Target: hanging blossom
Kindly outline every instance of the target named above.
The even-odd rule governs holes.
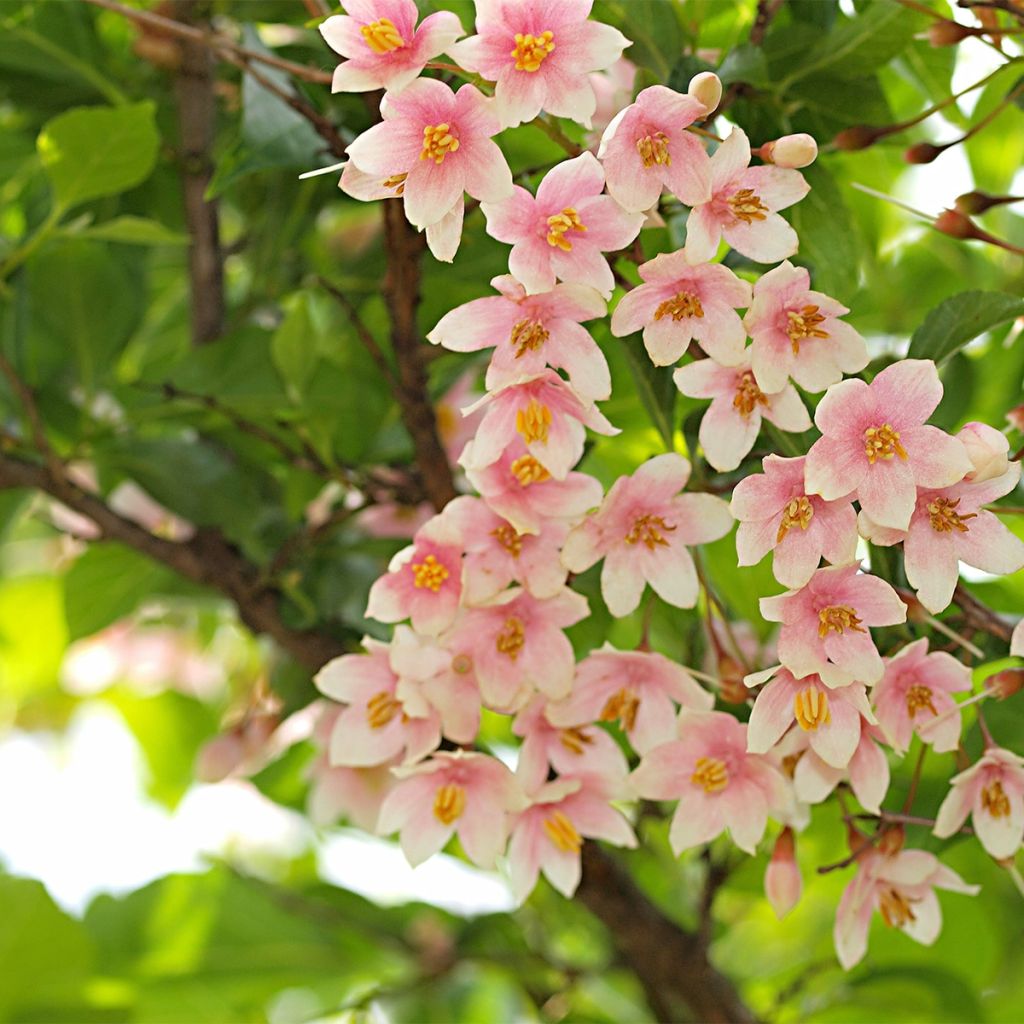
[[[555,116],[571,118],[589,128],[598,102],[588,74],[610,68],[632,42],[610,25],[588,20],[593,0],[485,0],[476,4],[476,34],[448,49],[452,57],[465,69],[474,71],[495,82],[495,102],[504,127],[513,127],[537,117],[543,110]]]
[[[765,873],[764,882],[765,895],[780,920],[796,906],[802,894],[803,884],[795,853],[795,841],[793,829],[787,825],[777,838],[770,861]]]
[[[596,153],[605,129],[622,108],[630,103],[633,98],[637,68],[635,64],[626,57],[621,57],[605,70],[592,73],[588,77],[596,98],[597,104],[592,119],[592,129],[586,137],[587,148]]]

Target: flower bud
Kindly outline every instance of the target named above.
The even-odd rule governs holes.
[[[1003,475],[1008,469],[1009,442],[1003,433],[986,424],[978,422],[969,422],[956,435],[964,445],[974,469],[966,475],[966,479],[977,484]]]
[[[895,855],[901,851],[905,842],[905,831],[902,825],[891,825],[885,828],[878,843],[878,847],[879,851],[887,855]]]
[[[808,166],[816,159],[818,152],[817,144],[813,137],[805,133],[800,133],[784,136],[777,140],[763,144],[760,148],[760,157],[766,162],[785,168],[800,168]]]
[[[1006,421],[1011,427],[1019,432],[1024,432],[1024,404],[1015,407],[1007,412],[1006,417]]]
[[[833,144],[837,149],[845,151],[855,151],[865,149],[871,146],[885,134],[885,130],[866,125],[858,125],[840,131],[833,139]]]
[[[939,146],[926,142],[922,142],[914,145],[905,150],[903,155],[905,162],[913,164],[926,164],[932,162],[944,151],[945,147]]]
[[[745,673],[741,665],[729,656],[724,654],[719,657],[718,664],[718,673],[720,681],[720,697],[723,702],[738,705],[745,704],[749,698],[750,692],[743,681]]]
[[[975,190],[958,196],[955,201],[955,209],[966,216],[980,214],[995,206],[1004,204],[1009,201],[1009,197],[1001,196],[994,196],[984,192]]]
[[[802,893],[802,879],[795,857],[795,839],[791,828],[786,826],[777,838],[771,859],[765,873],[764,883],[765,893],[777,916],[781,919],[798,903]]]
[[[200,748],[195,762],[194,773],[198,781],[208,783],[219,782],[232,773],[245,760],[246,750],[242,737],[235,729],[214,737],[208,741]]]
[[[974,224],[967,217],[955,210],[944,210],[936,219],[933,224],[935,229],[954,238],[967,239],[977,237],[977,230]]]
[[[935,20],[928,28],[927,33],[930,44],[935,47],[955,45],[974,33],[970,28],[950,20]]]
[[[702,72],[693,77],[688,86],[688,95],[696,99],[704,105],[708,114],[712,113],[719,105],[722,94],[722,84],[718,76],[712,72]]]
[[[992,696],[1000,700],[1004,700],[1018,693],[1024,686],[1024,668],[1009,668],[996,673],[985,681],[985,690]]]

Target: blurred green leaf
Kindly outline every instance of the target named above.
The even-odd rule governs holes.
[[[943,362],[980,334],[1024,314],[1024,299],[998,292],[970,291],[952,296],[930,312],[922,324],[913,334],[908,353],[908,357],[931,359],[938,363]]]
[[[319,360],[308,298],[303,292],[295,297],[284,320],[275,332],[271,341],[271,349],[275,364],[286,382],[298,395],[302,393]]]
[[[124,215],[99,224],[88,227],[76,232],[76,237],[136,245],[151,246],[164,245],[181,246],[190,244],[188,236],[173,231],[155,220],[129,215]]]

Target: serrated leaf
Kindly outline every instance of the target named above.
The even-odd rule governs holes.
[[[968,291],[951,297],[932,310],[912,337],[908,352],[909,358],[927,358],[941,364],[969,342],[986,331],[1024,314],[1024,299],[1000,292]]]
[[[190,240],[187,235],[173,231],[157,221],[151,219],[129,215],[125,215],[76,232],[76,237],[146,246],[170,245],[177,246],[188,245]]]

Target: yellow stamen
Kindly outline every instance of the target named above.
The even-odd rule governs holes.
[[[761,221],[765,220],[769,209],[761,202],[760,198],[750,187],[736,191],[728,200],[728,204],[735,218],[749,224],[755,220]]]
[[[877,459],[889,460],[896,456],[905,461],[907,457],[907,453],[900,443],[900,434],[889,424],[885,424],[879,427],[869,427],[864,431],[865,445],[865,453],[870,464],[874,464]]]
[[[554,37],[552,31],[544,31],[537,35],[517,33],[514,37],[515,47],[509,54],[515,59],[515,69],[520,71],[537,72],[546,58],[555,48]]]
[[[820,726],[831,724],[831,715],[827,693],[823,690],[816,686],[809,686],[794,695],[794,716],[801,729],[805,731],[816,731]]]
[[[440,123],[442,124],[425,126],[423,130],[423,146],[420,156],[420,160],[433,160],[436,164],[440,165],[449,153],[455,153],[459,148],[460,144],[457,137],[451,133],[449,123]]]
[[[933,702],[933,692],[931,688],[922,684],[915,683],[908,688],[905,697],[908,714],[912,719],[919,710],[927,709],[934,717],[938,713]]]
[[[624,730],[629,731],[634,727],[638,710],[640,705],[640,699],[631,690],[624,688],[618,691],[608,698],[599,716],[600,721],[612,722],[618,720]]]
[[[521,553],[522,547],[522,536],[518,533],[514,527],[506,523],[491,531],[491,535],[495,537],[504,549],[510,553],[514,558],[518,558]]]
[[[910,904],[919,901],[908,897],[894,888],[882,892],[879,897],[879,909],[885,924],[889,927],[902,927],[917,920]]]
[[[819,637],[824,638],[831,630],[842,635],[846,629],[858,632],[864,633],[868,631],[860,626],[861,621],[853,609],[848,606],[830,606],[819,610],[819,624],[818,631]]]
[[[495,646],[498,652],[504,654],[514,662],[517,658],[525,643],[525,630],[523,621],[514,615],[506,619],[502,630],[497,634]]]
[[[658,546],[668,546],[668,542],[665,538],[663,532],[671,532],[675,530],[676,526],[665,521],[663,517],[646,514],[637,517],[625,538],[625,542],[629,544],[643,543],[648,549],[653,551]]]
[[[453,783],[449,783],[437,789],[433,807],[433,812],[436,818],[444,825],[450,825],[462,815],[465,809],[466,801],[466,790],[461,786]]]
[[[527,444],[536,442],[547,443],[549,428],[552,422],[552,415],[550,409],[542,403],[531,397],[526,409],[519,409],[516,414],[516,429]]]
[[[808,528],[814,513],[810,500],[805,496],[800,496],[789,501],[785,507],[776,538],[777,543],[781,543],[791,528],[797,525],[803,532]]]
[[[733,401],[733,405],[745,419],[751,415],[757,405],[768,406],[768,399],[758,387],[752,373],[748,371],[738,377],[736,384],[736,389]]]
[[[1011,812],[1010,802],[999,780],[995,779],[981,790],[982,808],[994,818],[1008,817]]]
[[[668,166],[672,164],[668,136],[663,132],[657,131],[636,140],[636,148],[643,162],[644,167],[659,165]]]
[[[715,758],[702,757],[697,759],[691,781],[694,786],[701,788],[707,793],[718,792],[725,789],[729,782],[728,771],[724,762]]]
[[[958,514],[956,509],[960,502],[960,498],[953,500],[943,497],[939,497],[928,503],[927,510],[932,528],[937,532],[946,533],[954,531],[968,532],[969,528],[965,521],[977,517],[976,513]]]
[[[402,36],[392,21],[386,17],[361,27],[360,31],[368,47],[376,54],[383,54],[391,52],[404,46],[405,42]]]
[[[593,744],[593,738],[584,731],[583,727],[572,727],[560,730],[560,740],[563,746],[572,753],[578,755],[582,755],[585,747]]]
[[[432,555],[427,555],[421,563],[413,563],[411,567],[414,575],[414,587],[421,589],[427,588],[436,593],[440,590],[443,584],[449,577],[449,570]]]
[[[702,318],[705,314],[699,298],[693,293],[685,291],[680,291],[671,298],[662,302],[657,308],[654,315],[656,322],[670,315],[675,322],[687,317]]]
[[[372,729],[380,729],[389,723],[402,709],[401,703],[390,693],[386,691],[381,691],[375,695],[367,702],[366,713],[367,722]]]
[[[526,319],[515,324],[512,329],[510,339],[512,346],[517,348],[515,358],[519,359],[528,351],[534,351],[540,348],[548,339],[549,333],[540,321]]]
[[[566,815],[560,811],[556,811],[544,820],[544,829],[551,842],[562,852],[578,853],[582,845],[582,838]]]
[[[820,329],[817,325],[824,322],[826,317],[820,313],[818,305],[804,305],[800,311],[791,310],[787,312],[788,324],[787,331],[794,355],[799,353],[801,341],[808,338],[819,338],[824,339],[830,337],[827,332]]]
[[[404,195],[405,183],[409,173],[400,173],[392,176],[384,180],[383,187],[395,190],[395,196],[400,196]]]
[[[550,472],[531,455],[523,455],[512,462],[509,470],[522,487],[527,487],[535,483],[545,482],[551,478]]]
[[[577,212],[574,208],[568,207],[563,209],[561,213],[552,215],[547,218],[548,231],[546,239],[550,246],[557,247],[566,252],[572,251],[572,243],[564,237],[566,233],[571,230],[586,232],[587,228],[581,221]]]

